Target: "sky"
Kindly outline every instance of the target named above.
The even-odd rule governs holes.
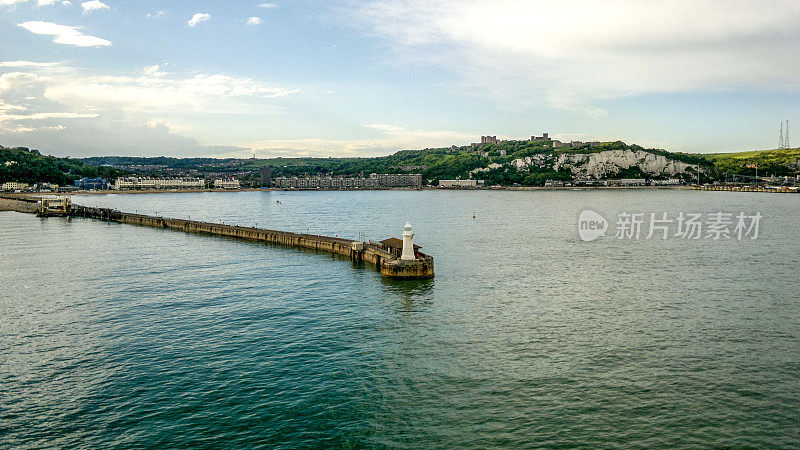
[[[108,155],[245,157],[306,156],[377,156],[400,150],[470,144],[484,135],[520,140],[545,132],[562,141],[618,140],[673,151],[702,153],[777,148],[781,120],[798,129],[796,142],[800,144],[800,1],[796,0],[461,0],[304,0],[246,1],[0,0],[0,145],[34,147],[47,154],[76,157]]]

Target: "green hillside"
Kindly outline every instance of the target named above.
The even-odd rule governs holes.
[[[96,178],[94,177],[114,178],[126,172],[110,167],[103,167],[87,164],[80,160],[41,155],[38,151],[22,147],[16,148],[8,148],[0,146],[0,183],[8,181],[17,181],[29,183],[46,182],[61,185],[71,185],[73,181],[82,177]]]
[[[108,164],[134,171],[145,168],[155,174],[167,174],[173,170],[190,170],[199,175],[214,173],[238,173],[239,179],[256,181],[258,170],[269,165],[273,176],[304,176],[311,175],[358,176],[373,173],[422,173],[425,180],[432,180],[435,184],[439,179],[468,178],[471,170],[494,164],[505,165],[516,159],[539,154],[557,155],[562,154],[596,153],[611,150],[641,150],[692,164],[711,166],[710,162],[700,156],[643,148],[637,145],[629,145],[620,141],[577,147],[554,149],[550,141],[506,141],[499,143],[480,146],[481,155],[472,146],[458,146],[418,150],[403,150],[387,156],[364,158],[282,158],[256,159],[166,158],[100,157],[83,159],[89,164]],[[571,179],[571,172],[558,173],[551,168],[544,167],[521,171],[508,164],[504,168],[482,173],[481,177],[489,184],[508,184],[540,185],[549,179]]]
[[[747,167],[750,165],[757,165],[759,174],[773,174],[779,176],[792,175],[800,172],[800,148],[794,148],[792,149],[784,149],[730,153],[719,153],[706,155],[707,158],[714,163],[715,167],[720,171],[731,173],[744,174],[751,174],[755,172],[755,168]]]
[[[36,150],[0,147],[0,181],[49,182],[65,185],[82,176],[113,178],[126,173],[143,174],[155,176],[175,176],[184,174],[194,176],[235,176],[247,185],[260,186],[260,168],[269,167],[273,177],[321,175],[344,176],[367,176],[371,173],[422,173],[425,180],[436,182],[441,179],[468,178],[472,170],[492,165],[493,169],[481,173],[480,177],[489,185],[541,185],[548,180],[570,180],[574,175],[568,170],[556,171],[552,162],[560,155],[596,153],[613,150],[630,150],[643,151],[704,168],[703,182],[722,179],[731,174],[752,175],[756,169],[746,167],[757,163],[759,174],[792,175],[800,172],[800,149],[792,149],[710,154],[685,154],[645,148],[619,141],[576,147],[554,148],[551,141],[505,141],[497,144],[482,145],[477,149],[470,146],[458,146],[418,150],[403,150],[387,156],[363,158],[293,158],[239,159],[148,157],[124,157],[116,156],[75,159],[43,156]],[[537,155],[547,155],[545,164],[518,169],[511,162],[518,158],[531,157]],[[636,167],[630,167],[611,177],[639,178],[646,176]]]

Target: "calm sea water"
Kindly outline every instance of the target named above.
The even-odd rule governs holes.
[[[265,192],[80,196],[74,202],[163,215],[279,229],[376,240],[399,235],[407,219],[413,223],[417,243],[436,260],[436,278],[428,282],[387,281],[374,271],[328,255],[218,238],[81,219],[40,218],[9,212],[0,213],[0,447],[401,447],[477,447],[585,446],[589,447],[740,446],[798,447],[800,435],[800,196],[738,192],[634,191],[436,192]],[[613,222],[620,212],[762,212],[758,240],[602,239],[585,243],[578,238],[577,217],[582,208],[592,208]]]

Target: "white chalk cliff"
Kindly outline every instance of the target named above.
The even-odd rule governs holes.
[[[697,166],[641,150],[610,150],[593,153],[583,154],[539,154],[528,157],[515,159],[511,163],[518,169],[526,169],[531,166],[543,166],[551,164],[554,170],[570,169],[575,176],[598,179],[614,175],[624,169],[637,166],[645,173],[655,175],[674,175],[686,173],[687,168],[697,169]]]

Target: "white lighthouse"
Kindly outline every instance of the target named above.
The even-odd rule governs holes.
[[[408,221],[405,225],[402,235],[403,244],[401,256],[401,260],[414,260],[415,256],[413,246],[413,236],[411,224]]]

